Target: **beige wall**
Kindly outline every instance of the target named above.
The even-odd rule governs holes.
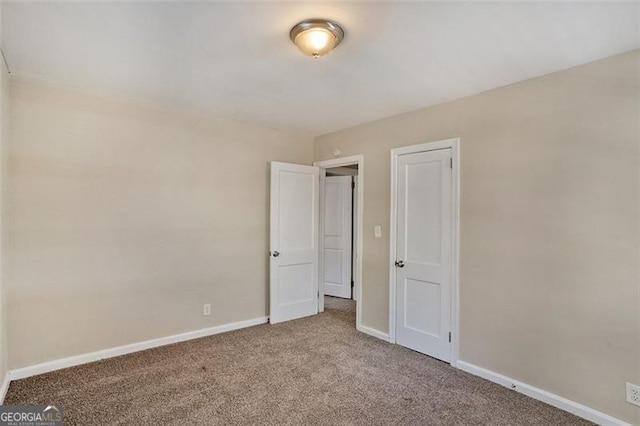
[[[315,160],[328,159],[336,146],[346,155],[365,154],[363,324],[387,332],[388,302],[389,150],[394,147],[455,137],[461,137],[461,359],[534,385],[626,420],[640,424],[640,410],[624,402],[624,381],[640,383],[640,193],[640,87],[638,51],[453,102],[372,123],[316,138]],[[268,160],[308,163],[312,160],[312,141],[308,137],[114,99],[93,96],[21,81],[11,82],[11,122],[7,267],[3,278],[9,283],[10,367],[14,368],[148,339],[267,315]],[[373,225],[383,225],[383,239],[373,239]],[[212,303],[212,317],[202,317],[202,303]]]
[[[363,324],[386,332],[388,328],[388,299],[390,164],[390,148],[460,136],[461,140],[460,351],[461,359],[552,392],[626,420],[640,424],[640,409],[625,402],[625,381],[640,384],[640,277],[639,273],[640,237],[640,129],[640,50],[629,53],[449,103],[339,131],[316,139],[315,160],[331,159],[333,149],[339,147],[344,155],[364,154],[365,193],[364,197]],[[377,223],[383,227],[383,239],[373,239],[373,229]]]
[[[0,381],[4,380],[5,375],[7,371],[8,355],[8,315],[6,291],[6,287],[4,279],[5,273],[5,264],[4,259],[5,251],[4,247],[5,233],[5,215],[6,173],[7,169],[6,164],[6,149],[8,144],[9,128],[9,106],[10,105],[8,72],[0,57]],[[2,4],[0,2],[0,30],[2,21],[1,14]]]
[[[313,140],[309,137],[109,98],[104,98],[13,80],[11,90],[10,189],[8,203],[9,250],[7,254],[10,307],[10,368],[15,368],[130,343],[267,315],[268,207],[268,161],[274,160],[309,164],[313,157]],[[206,318],[202,313],[204,303],[212,303],[212,315]]]

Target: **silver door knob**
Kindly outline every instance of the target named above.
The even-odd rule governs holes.
[[[395,261],[395,266],[401,268],[403,268],[405,265],[404,261],[400,260],[399,261]]]
[[[277,251],[273,251],[272,255],[274,256],[272,257],[277,257],[281,254]]]

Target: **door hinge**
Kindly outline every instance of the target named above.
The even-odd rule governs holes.
[[[453,166],[453,159],[451,156],[450,161],[450,167],[452,170]]]
[[[453,341],[452,340],[452,335],[450,331],[449,333],[449,337],[448,335],[449,339],[449,342]]]
[[[352,181],[351,186],[352,189],[355,189],[355,182]]]
[[[317,292],[317,297],[319,300],[319,289]]]
[[[351,288],[354,288],[354,282],[355,281],[351,280]]]

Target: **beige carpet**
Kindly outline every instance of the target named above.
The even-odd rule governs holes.
[[[66,425],[149,424],[240,424],[299,425],[322,424],[351,425],[580,425],[589,423],[562,411],[451,367],[446,364],[396,345],[386,343],[355,331],[355,311],[353,302],[327,297],[325,313],[316,316],[276,325],[264,325],[136,353],[12,382],[4,404],[62,403]]]

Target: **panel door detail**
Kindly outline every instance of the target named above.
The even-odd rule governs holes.
[[[396,343],[445,361],[450,361],[451,294],[452,204],[452,171],[450,167],[451,149],[438,150],[402,155],[398,157],[396,182],[397,199],[396,248]]]
[[[325,178],[324,222],[324,294],[344,298],[351,298],[351,273],[352,231],[352,176],[330,176]]]
[[[318,313],[318,242],[319,198],[319,168],[310,166],[272,162],[271,167],[270,218],[270,323],[277,323]]]

